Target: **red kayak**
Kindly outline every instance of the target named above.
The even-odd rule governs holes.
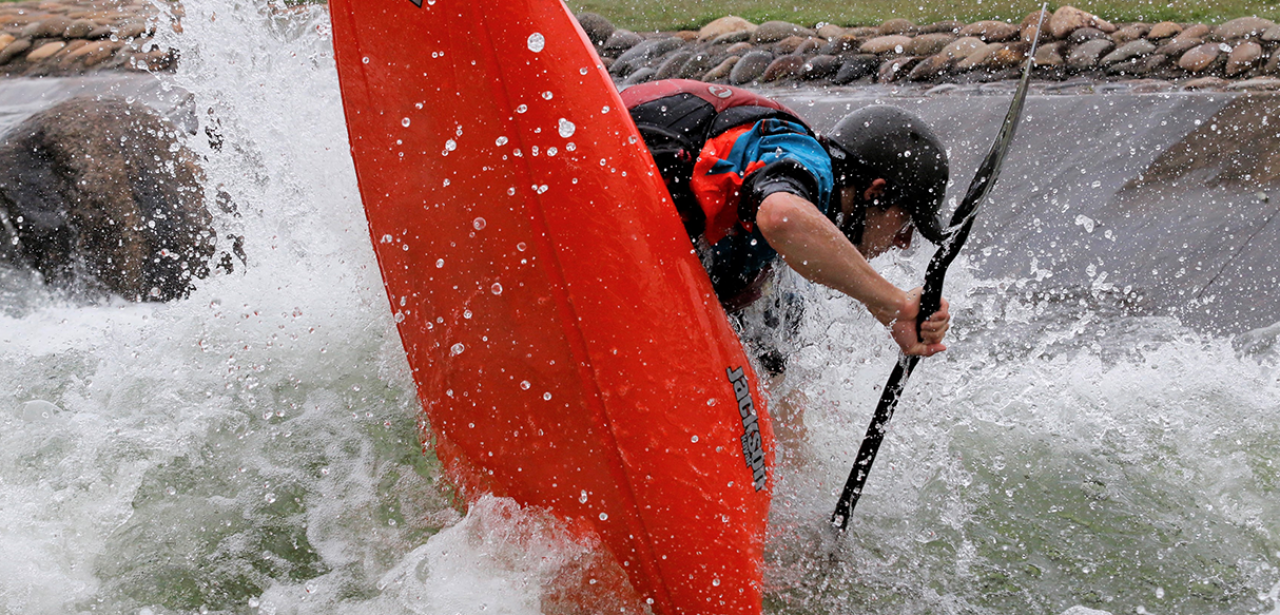
[[[606,72],[577,23],[560,0],[509,0],[499,3],[446,0],[331,0],[334,39],[351,146],[374,247],[429,427],[424,427],[448,473],[468,501],[488,493],[542,508],[597,535],[656,614],[760,613],[762,599],[762,555],[772,483],[773,433],[755,376],[681,225],[656,169]]]

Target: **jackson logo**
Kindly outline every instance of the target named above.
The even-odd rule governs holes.
[[[734,369],[726,369],[726,375],[734,390],[744,430],[741,440],[742,450],[746,463],[752,473],[754,486],[757,491],[763,490],[767,483],[767,477],[764,458],[763,441],[758,424],[758,417],[751,394],[749,383],[742,367]]]
[[[719,98],[728,98],[733,95],[733,91],[727,87],[716,85],[712,85],[708,87],[708,91],[713,95]]]

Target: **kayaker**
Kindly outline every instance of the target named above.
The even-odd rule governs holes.
[[[946,349],[942,342],[950,322],[947,302],[923,324],[919,338],[914,327],[922,289],[902,290],[885,280],[867,262],[893,248],[909,248],[915,229],[935,244],[942,240],[945,224],[938,216],[948,179],[947,155],[939,140],[919,117],[895,107],[873,106],[851,113],[825,135],[816,135],[798,115],[777,102],[739,88],[688,80],[665,80],[627,88],[621,95],[657,164],[688,233],[695,242],[720,301],[731,315],[762,298],[779,256],[803,277],[834,289],[862,303],[908,355],[930,356]],[[785,357],[767,348],[759,355],[764,368],[778,374],[785,366]],[[771,320],[799,322],[785,297],[775,297],[784,312]]]

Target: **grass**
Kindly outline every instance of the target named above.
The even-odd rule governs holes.
[[[770,20],[782,20],[809,26],[819,23],[832,23],[844,26],[875,25],[892,18],[905,18],[920,24],[946,20],[969,22],[985,19],[1020,20],[1040,7],[1038,0],[852,0],[568,0],[567,4],[576,12],[585,11],[595,12],[611,20],[617,26],[639,31],[694,29],[725,15],[737,15],[758,23]],[[1069,4],[1113,22],[1144,21],[1151,23],[1163,21],[1219,23],[1239,17],[1254,15],[1280,21],[1280,4],[1273,0],[1080,0],[1071,2],[1050,2],[1050,9]]]

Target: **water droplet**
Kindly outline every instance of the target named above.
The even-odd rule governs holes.
[[[587,75],[589,71],[586,67],[582,67],[579,71],[581,75]]]
[[[566,151],[567,151],[571,152],[576,151],[576,144],[572,142],[571,142],[566,145]]]
[[[555,156],[558,152],[557,148],[553,147],[549,147],[547,151],[547,155],[550,157]]]
[[[721,582],[719,578],[714,578],[712,582],[712,585],[717,587],[720,586]]]
[[[543,399],[549,402],[552,398],[552,394],[550,392],[546,392],[545,394],[544,392]]]
[[[363,57],[362,59],[362,63],[367,64],[371,63],[370,62],[370,58],[368,57]]]
[[[522,252],[526,251],[528,245],[524,242],[519,242],[516,247],[518,251]]]
[[[500,283],[493,283],[490,288],[491,292],[495,295],[501,295],[503,291],[503,288]]]
[[[579,497],[579,503],[586,503],[589,498],[588,492],[586,490],[582,490]]]
[[[502,146],[506,145],[509,141],[505,136],[500,136],[496,141],[496,145],[498,146]]]
[[[548,191],[550,186],[546,185],[540,185],[542,186],[538,186],[536,190],[538,194],[542,194]]]
[[[599,518],[602,522],[608,519],[608,517],[607,513],[602,512],[601,514],[600,512]]]
[[[546,100],[550,100],[553,98],[553,94],[551,91],[547,91],[542,94],[542,97]]]
[[[510,195],[515,195],[516,191],[514,187],[507,189],[507,194]]]
[[[699,441],[699,437],[695,435],[693,437],[692,435],[691,441],[692,443],[696,443]]]
[[[270,504],[276,502],[277,498],[276,494],[270,492],[265,495],[265,501]]]
[[[443,268],[445,260],[441,258],[436,261],[436,267],[439,268]]]
[[[576,126],[571,122],[563,118],[559,120],[558,131],[562,138],[568,138],[573,136],[576,131]]]
[[[610,112],[611,108],[608,106],[604,106],[602,109],[602,114],[606,114]]]
[[[451,139],[446,141],[445,150],[449,152],[455,151],[457,148],[457,143]]]
[[[520,388],[523,390],[527,390],[531,388],[531,382],[527,380],[525,380],[520,383]]]
[[[395,240],[393,236],[389,234],[385,234],[381,239],[381,243],[391,243]]]
[[[516,112],[520,114],[526,113],[528,109],[527,105],[521,104],[516,108]]]
[[[460,343],[455,343],[451,348],[451,355],[456,356],[462,354],[465,350],[465,346]]]
[[[176,495],[176,488],[172,486],[170,486],[166,488],[166,493],[171,496]]]
[[[484,218],[478,216],[473,222],[473,227],[477,230],[483,230],[487,224]]]
[[[394,321],[398,324],[404,322],[405,318],[406,318],[403,312],[397,311],[394,315]]]
[[[403,127],[409,127],[411,123],[411,119],[407,117],[403,118],[401,123]]]
[[[540,33],[534,33],[528,37],[528,47],[530,51],[537,53],[543,51],[545,47],[546,41],[545,37]]]
[[[464,319],[468,319],[468,320],[472,318],[473,314],[471,310],[467,309],[468,310],[464,310],[463,315]]]

